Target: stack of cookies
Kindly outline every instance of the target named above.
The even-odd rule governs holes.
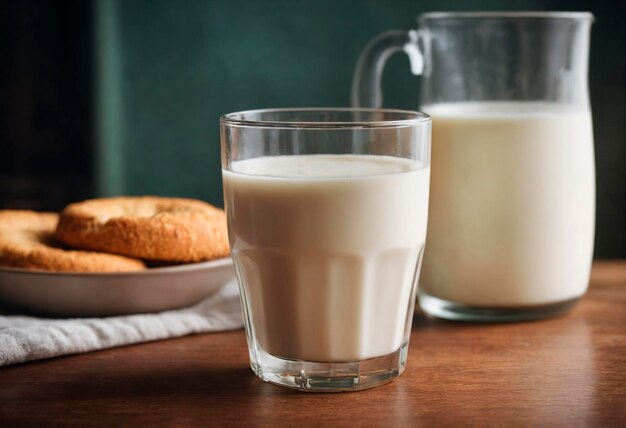
[[[60,214],[15,210],[0,211],[0,266],[49,271],[76,272],[116,272],[144,270],[153,265],[190,263],[211,260],[228,256],[229,250],[225,211],[198,200],[177,198],[146,197],[123,197],[96,199],[70,204]]]

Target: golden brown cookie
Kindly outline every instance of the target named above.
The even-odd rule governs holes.
[[[110,272],[133,271],[147,269],[142,261],[117,255],[92,252],[67,250],[55,239],[54,234],[58,219],[58,214],[16,210],[5,210],[0,212],[0,266],[49,271],[82,272]]]
[[[225,211],[198,200],[177,198],[145,197],[122,197],[95,199],[72,204],[66,207],[61,214],[55,235],[59,240],[72,247],[102,251],[140,258],[154,260],[184,262],[194,262],[205,261],[227,256],[229,250]]]

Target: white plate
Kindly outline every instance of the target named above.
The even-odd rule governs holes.
[[[211,295],[235,278],[232,260],[230,257],[212,261],[168,267],[153,268],[143,271],[119,273],[81,273],[47,272],[8,268],[0,268],[0,304],[24,309],[40,314],[70,317],[97,316],[106,316],[163,311],[192,305]]]

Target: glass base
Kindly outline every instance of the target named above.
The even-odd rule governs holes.
[[[535,320],[543,319],[558,316],[568,311],[575,306],[580,299],[579,297],[551,304],[521,307],[486,307],[468,306],[437,298],[420,292],[419,295],[419,304],[421,308],[426,314],[443,319],[455,321],[484,322],[513,322]]]
[[[361,361],[324,363],[285,359],[273,356],[260,349],[256,350],[257,361],[250,363],[254,373],[263,380],[277,385],[308,392],[330,392],[355,391],[371,388],[389,382],[400,375],[404,371],[406,363],[409,343],[405,343],[399,350],[384,356]]]

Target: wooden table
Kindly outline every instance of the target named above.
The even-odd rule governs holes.
[[[384,426],[388,427],[464,425],[497,426],[626,426],[626,262],[595,262],[589,294],[571,313],[561,318],[538,322],[492,325],[463,324],[429,319],[416,314],[412,333],[408,368],[400,378],[389,384],[363,392],[332,394],[303,393],[274,386],[257,379],[250,370],[243,331],[200,335],[19,365],[0,369],[0,427],[19,425],[44,426],[54,425],[75,426],[188,426]]]

